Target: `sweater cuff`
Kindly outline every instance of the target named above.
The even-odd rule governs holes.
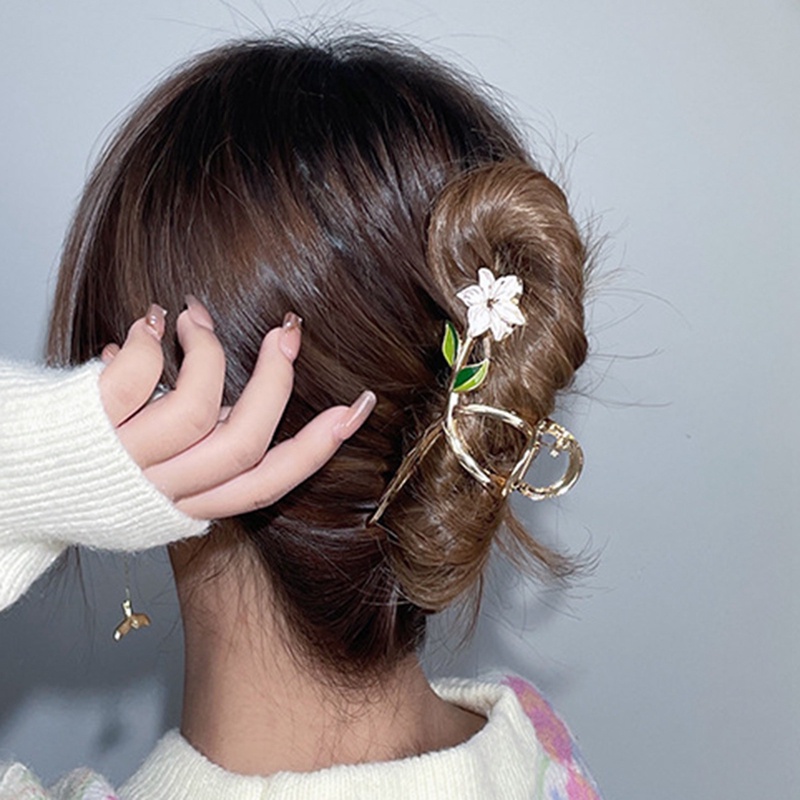
[[[140,550],[205,533],[209,523],[184,514],[144,476],[122,445],[102,405],[98,380],[105,365],[98,358],[76,368],[52,369],[31,365],[23,369],[0,364],[1,408],[0,419],[0,484],[0,543],[28,543],[33,540],[86,545],[92,547],[129,551]]]
[[[0,544],[0,611],[6,609],[22,596],[35,581],[40,576],[48,569],[65,549],[65,545],[47,542],[26,542],[17,544]]]

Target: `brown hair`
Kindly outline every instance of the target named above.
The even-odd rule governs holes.
[[[533,163],[511,123],[466,78],[418,51],[365,38],[343,38],[315,45],[279,38],[232,44],[204,54],[176,71],[145,98],[108,145],[86,187],[66,242],[50,325],[48,351],[51,363],[79,363],[96,356],[106,342],[123,340],[127,325],[154,299],[176,314],[187,291],[198,295],[212,314],[228,363],[224,402],[234,404],[252,371],[262,338],[291,309],[305,319],[294,390],[274,441],[289,437],[330,404],[348,403],[365,387],[376,391],[379,403],[370,418],[323,469],[271,507],[217,523],[258,555],[298,652],[338,677],[380,675],[420,645],[427,615],[477,587],[493,541],[558,577],[568,573],[571,561],[537,543],[512,515],[509,504],[469,477],[440,438],[375,527],[364,525],[405,453],[444,409],[448,371],[439,349],[445,319],[465,330],[466,309],[454,293],[475,280],[479,266],[519,275],[525,288],[519,304],[529,322],[493,349],[491,375],[473,395],[475,401],[510,409],[533,424],[552,411],[556,392],[568,385],[586,353],[582,306],[586,251],[562,191]],[[461,427],[477,459],[501,471],[516,461],[521,443],[518,432],[472,418]],[[177,339],[166,336],[164,382],[173,386],[180,363]]]

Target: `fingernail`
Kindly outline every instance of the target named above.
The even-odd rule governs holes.
[[[302,320],[298,315],[293,312],[287,312],[283,319],[282,328],[279,345],[282,351],[290,361],[294,361],[299,351],[301,342],[301,332]]]
[[[210,330],[214,331],[214,324],[212,319],[207,310],[198,299],[198,298],[191,294],[186,294],[185,299],[188,309],[189,315],[195,323]]]
[[[115,343],[110,343],[103,348],[100,356],[102,361],[107,364],[111,362],[116,356],[120,349],[119,345]]]
[[[371,391],[367,390],[362,393],[350,407],[344,418],[335,425],[333,431],[338,438],[343,441],[350,437],[360,426],[369,415],[376,405],[377,400],[376,395]]]
[[[160,341],[164,335],[166,310],[154,303],[149,306],[146,316],[146,330],[154,336]]]

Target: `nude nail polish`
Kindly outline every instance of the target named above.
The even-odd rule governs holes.
[[[279,346],[283,353],[290,361],[294,361],[299,351],[301,342],[302,318],[293,312],[287,312],[284,317],[281,330]]]
[[[195,323],[210,330],[214,331],[214,324],[212,318],[207,310],[198,299],[198,298],[191,294],[186,294],[185,299],[188,309],[189,315]]]
[[[367,390],[362,393],[350,407],[346,415],[333,428],[334,433],[339,439],[343,441],[350,437],[360,426],[373,410],[377,401],[376,395],[371,391]]]
[[[153,302],[150,306],[145,317],[146,325],[146,329],[160,341],[164,335],[165,327],[165,318],[167,311]]]

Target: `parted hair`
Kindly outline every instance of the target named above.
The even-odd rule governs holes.
[[[226,531],[231,541],[252,551],[268,576],[269,588],[299,654],[341,678],[382,674],[422,644],[427,615],[478,591],[493,541],[519,560],[561,578],[570,572],[571,560],[541,544],[514,516],[507,500],[481,486],[464,471],[441,437],[375,526],[365,524],[404,456],[427,427],[444,413],[449,369],[439,350],[445,319],[466,328],[466,307],[454,294],[476,280],[480,266],[522,278],[520,306],[528,322],[492,348],[490,375],[469,399],[513,411],[534,425],[553,410],[556,393],[568,386],[586,354],[583,305],[587,250],[564,195],[527,152],[522,137],[496,104],[464,75],[412,47],[361,36],[310,42],[281,37],[233,43],[203,54],[177,69],[141,101],[108,144],[87,183],[64,247],[49,330],[49,363],[76,364],[97,356],[105,343],[123,340],[128,326],[154,299],[175,314],[191,291],[209,308],[228,361],[223,403],[234,404],[254,367],[262,338],[291,309],[302,316],[304,331],[294,390],[273,441],[285,440],[329,405],[349,403],[366,387],[375,391],[379,402],[369,419],[322,469],[272,506],[218,522],[212,538]],[[479,461],[501,472],[515,463],[523,443],[518,431],[472,416],[461,421],[465,442]],[[177,337],[167,335],[163,383],[174,385],[181,359]]]

